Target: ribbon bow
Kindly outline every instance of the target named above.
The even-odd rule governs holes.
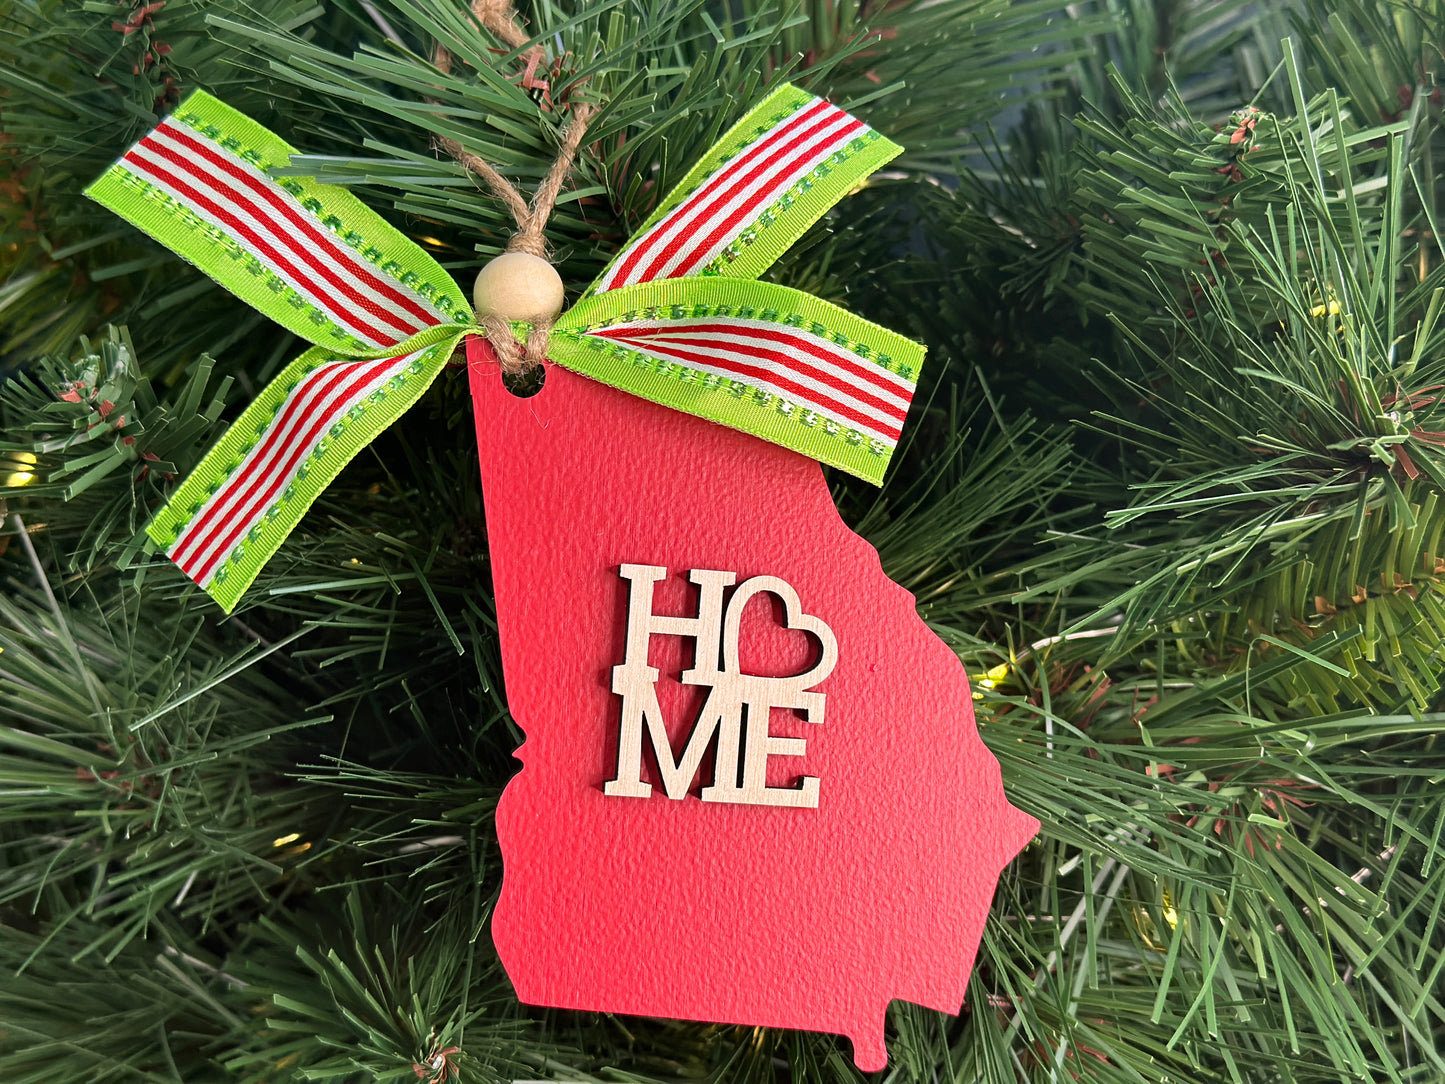
[[[347,462],[422,395],[466,335],[483,334],[460,287],[424,251],[342,188],[278,174],[295,150],[254,121],[198,90],[90,186],[86,193],[171,248],[258,310],[315,345],[289,364],[239,417],[148,525],[147,534],[228,613],[309,507]],[[740,429],[879,483],[901,432],[923,354],[922,346],[803,292],[756,280],[816,219],[902,149],[838,108],[790,85],[771,93],[720,140],[663,202],[584,295],[552,328],[548,357],[554,363],[656,402]]]

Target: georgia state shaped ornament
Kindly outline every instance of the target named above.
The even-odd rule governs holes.
[[[997,762],[978,738],[961,660],[917,617],[913,596],[883,575],[876,551],[840,521],[817,461],[551,367],[539,395],[521,400],[504,389],[495,365],[472,365],[487,521],[508,704],[528,737],[517,753],[525,766],[504,791],[496,815],[505,876],[491,926],[500,957],[523,1002],[545,1006],[838,1032],[851,1037],[860,1070],[885,1067],[884,1015],[893,997],[955,1014],[959,1010],[998,874],[1037,830],[1037,822],[1006,803]]]
[[[998,875],[1039,827],[1005,800],[998,764],[977,736],[969,687],[960,659],[918,618],[913,597],[883,574],[876,551],[840,520],[817,459],[714,421],[694,402],[676,410],[549,363],[542,391],[520,399],[505,389],[486,341],[470,339],[469,357],[507,702],[527,736],[495,816],[505,873],[491,928],[502,961],[522,1000],[533,1005],[836,1032],[850,1036],[860,1070],[885,1067],[884,1016],[893,997],[952,1013],[959,1011]],[[845,448],[892,449],[911,393],[888,360],[819,320],[740,303],[715,280],[691,278],[687,304],[629,306],[594,324],[573,322],[573,342],[592,341],[609,361],[670,381],[680,395],[759,401],[788,424],[800,413]],[[669,273],[685,277],[749,254],[736,240],[805,179],[878,142],[848,114],[787,88],[800,102],[774,119],[761,107],[723,140],[743,143],[709,171],[690,177],[599,280],[600,299]]]

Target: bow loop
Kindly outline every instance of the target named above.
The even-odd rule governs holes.
[[[754,280],[783,254],[814,222],[876,170],[901,153],[902,148],[846,112],[789,84],[775,90],[727,132],[659,205],[588,291],[589,295],[656,280],[717,276]]]
[[[274,321],[312,343],[348,355],[393,345],[437,324],[470,325],[473,317],[464,293],[430,256],[345,189],[284,173],[295,149],[255,121],[198,90],[86,189],[88,195],[135,224]]]

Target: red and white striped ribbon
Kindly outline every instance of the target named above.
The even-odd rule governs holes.
[[[271,177],[267,170],[294,153],[288,145],[200,91],[86,190],[197,264],[250,303],[301,336],[326,343],[291,364],[202,462],[147,531],[183,571],[230,609],[308,506],[362,444],[414,402],[446,362],[441,348],[481,329],[466,319],[466,298],[436,262],[349,194],[308,180]],[[657,392],[656,380],[633,386],[631,365],[592,367],[630,352],[723,380],[740,395],[754,393],[765,408],[700,412],[878,481],[901,432],[912,395],[920,349],[845,313],[786,299],[797,293],[753,283],[743,294],[714,301],[613,297],[596,317],[555,329],[559,349],[587,337],[612,349],[574,351],[557,362],[684,410],[696,407],[684,382],[679,397]],[[858,120],[828,103],[785,86],[752,111],[687,179],[696,187],[663,203],[664,210],[619,255],[583,302],[594,305],[617,290],[669,291],[682,284],[750,280],[835,200],[898,150]],[[780,436],[769,395],[780,411],[816,431]],[[725,255],[735,277],[710,275]]]
[[[891,447],[897,444],[914,389],[913,383],[823,337],[803,329],[750,319],[710,317],[692,320],[630,321],[593,329],[586,333],[655,357],[760,388]]]
[[[131,149],[117,164],[156,186],[241,245],[252,256],[335,323],[372,348],[392,345],[448,319],[419,293],[383,275],[299,207],[297,198],[252,164],[173,120],[167,120]]]
[[[338,360],[322,364],[305,376],[288,395],[258,443],[249,450],[240,464],[190,521],[166,554],[202,587],[207,587],[235,549],[285,491],[335,423],[408,366],[422,351],[391,359]]]
[[[660,279],[679,278],[698,273],[794,185],[865,130],[866,125],[831,104],[815,99],[779,122],[718,170],[677,206],[631,242],[594,287],[599,292]]]

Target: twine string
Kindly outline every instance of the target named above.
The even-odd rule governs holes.
[[[483,158],[465,149],[460,142],[445,137],[439,140],[440,147],[469,172],[480,177],[510,212],[517,228],[507,245],[507,252],[524,252],[544,260],[548,258],[544,229],[571,170],[596,107],[586,102],[575,106],[561,137],[558,153],[545,177],[529,203],[512,183]],[[494,316],[478,317],[504,372],[518,373],[527,371],[544,361],[553,316],[534,321],[525,345],[517,341],[507,320]],[[471,15],[493,36],[515,50],[530,40],[515,18],[511,0],[472,0]],[[436,46],[433,61],[443,73],[451,72],[452,56],[443,46]],[[545,50],[537,43],[527,53],[529,66],[536,67],[545,60]]]

